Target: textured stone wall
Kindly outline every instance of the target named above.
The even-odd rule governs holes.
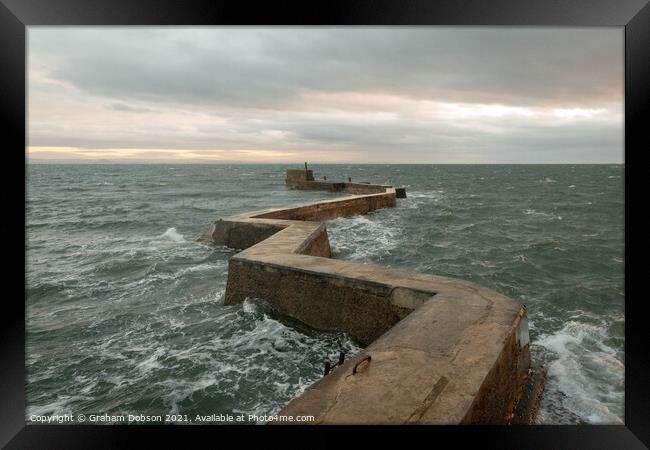
[[[287,208],[277,208],[238,215],[215,222],[202,237],[209,241],[243,250],[230,259],[225,304],[241,303],[247,298],[264,300],[280,313],[293,317],[316,329],[343,331],[368,347],[314,384],[281,411],[281,415],[313,415],[318,423],[404,424],[409,423],[445,424],[503,424],[509,422],[519,400],[530,365],[526,309],[514,300],[466,281],[332,259],[325,219],[367,213],[380,208],[395,206],[396,191],[393,187],[355,183],[348,188],[363,194]]]
[[[313,171],[309,169],[288,169],[286,175],[286,179],[285,179],[287,186],[296,187],[300,184],[306,182],[314,180]]]
[[[393,304],[390,300],[391,286],[361,282],[336,276],[330,276],[286,266],[255,263],[248,260],[232,259],[229,266],[228,287],[224,303],[229,304],[241,303],[245,298],[255,298],[262,299],[272,305],[275,310],[285,315],[296,318],[315,329],[346,332],[363,345],[369,345],[412,310]]]
[[[253,217],[258,218],[309,221],[322,221],[339,217],[346,217],[368,213],[375,210],[388,207],[394,207],[396,203],[395,194],[390,195],[384,194],[377,194],[348,197],[340,200],[326,201],[288,209],[283,209],[257,215]]]
[[[527,325],[519,319],[526,313],[524,308],[489,290],[478,294],[462,282],[449,280],[438,286],[439,292],[402,320],[397,323],[363,351],[308,388],[302,395],[294,399],[281,411],[281,415],[314,415],[317,424],[504,424],[508,422],[520,394],[529,360],[529,347],[516,337]]]

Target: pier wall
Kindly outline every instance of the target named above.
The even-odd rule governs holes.
[[[304,182],[313,181],[314,179],[312,170],[304,169],[289,169],[287,171],[285,181],[287,185],[291,187],[295,187]]]
[[[325,220],[337,217],[368,213],[379,208],[395,206],[395,189],[387,186],[365,185],[373,192],[320,202],[242,214],[215,222],[202,238],[214,243],[243,250],[230,259],[225,304],[237,304],[248,298],[264,300],[280,313],[293,317],[316,329],[347,332],[367,348],[311,386],[282,410],[280,415],[314,415],[317,423],[405,424],[410,423],[443,424],[508,424],[521,395],[530,367],[528,332],[525,307],[510,298],[465,281],[340,260],[332,259]]]
[[[288,169],[285,180],[287,186],[293,189],[326,191],[333,192],[343,192],[358,195],[365,194],[382,193],[387,186],[377,185],[369,183],[357,182],[344,182],[321,180],[314,180],[312,169]]]

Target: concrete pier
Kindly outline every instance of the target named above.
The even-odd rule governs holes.
[[[319,188],[330,190],[330,185],[340,185],[340,191],[354,193],[337,199],[242,214],[216,221],[201,239],[242,250],[230,259],[225,304],[236,304],[248,298],[264,299],[281,313],[295,318],[316,329],[347,332],[367,348],[311,386],[282,410],[281,415],[314,415],[317,423],[363,424],[505,424],[515,420],[515,409],[526,410],[527,422],[534,412],[519,405],[530,370],[529,340],[525,306],[509,298],[466,281],[332,259],[325,220],[365,213],[396,205],[396,189],[390,186],[361,183],[316,182],[309,170],[287,171],[287,186],[303,189]]]

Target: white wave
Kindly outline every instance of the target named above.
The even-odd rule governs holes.
[[[444,190],[434,190],[432,191],[421,191],[407,192],[407,198],[399,202],[397,206],[404,207],[410,209],[417,209],[425,205],[433,203],[437,203],[441,201],[444,197]]]
[[[41,416],[58,415],[70,414],[73,413],[73,403],[83,397],[79,396],[70,396],[58,395],[57,400],[41,405],[27,405],[26,416],[26,420],[29,421],[29,417],[33,415]]]
[[[325,356],[339,350],[330,338],[319,336],[307,336],[267,314],[270,310],[267,305],[257,300],[246,299],[241,308],[235,308],[220,321],[233,332],[226,335],[217,332],[209,339],[187,346],[165,349],[165,359],[184,365],[190,364],[202,371],[188,377],[173,377],[156,383],[163,393],[162,397],[172,413],[180,412],[186,399],[206,395],[205,391],[209,389],[236,399],[237,413],[266,415],[276,413],[283,405],[302,392],[321,376],[320,362],[309,362],[309,355]],[[253,396],[248,394],[242,395],[240,384],[250,385],[253,381],[263,395]],[[351,356],[358,350],[348,338],[343,338],[339,345]],[[314,376],[296,376],[310,366]]]
[[[609,336],[605,325],[595,325],[569,320],[562,329],[555,333],[543,336],[536,340],[536,344],[550,351],[557,358],[549,363],[547,383],[540,413],[540,422],[558,422],[557,413],[552,412],[559,407],[576,415],[585,422],[595,424],[619,424],[623,422],[624,376],[624,363],[618,358],[616,350],[604,343]]]
[[[186,242],[186,241],[182,235],[178,233],[175,227],[170,227],[159,237],[168,239],[174,242]]]
[[[228,265],[228,260],[215,260],[217,261],[210,262],[194,265],[180,271],[178,272],[183,275],[189,273],[207,271],[214,271],[217,269],[227,269]],[[226,275],[226,273],[223,274]]]
[[[328,231],[330,244],[334,253],[344,253],[347,259],[368,261],[378,259],[391,253],[399,244],[399,228],[378,220],[371,220],[366,216],[357,216],[350,218],[340,218],[328,222]]]
[[[552,215],[548,213],[539,211],[532,209],[527,209],[522,212],[526,215],[536,215],[540,216],[551,217]]]
[[[59,397],[57,402],[34,399],[31,410],[37,413],[59,413],[79,411],[81,403],[89,400],[99,385],[105,382],[111,384],[110,395],[117,398],[151,383],[170,413],[179,413],[185,409],[187,403],[216,395],[230,397],[242,413],[263,415],[274,414],[285,404],[322,376],[322,358],[334,357],[340,349],[351,355],[359,350],[346,335],[306,335],[274,318],[266,305],[247,299],[242,308],[236,307],[224,315],[195,318],[191,315],[175,316],[173,308],[162,308],[155,316],[156,320],[139,322],[136,329],[118,333],[103,341],[95,351],[104,358],[119,359],[118,370],[114,367],[97,377],[78,376],[75,380],[78,393],[87,397]],[[192,340],[178,345],[159,339],[171,330],[175,334],[189,326],[194,326],[208,321],[215,326],[215,332],[206,339]],[[160,380],[160,369],[173,369],[174,375]],[[250,395],[251,382],[259,389],[259,395]],[[165,323],[164,330],[151,324]]]
[[[552,214],[541,211],[539,211],[532,209],[528,209],[521,211],[526,215],[530,215],[534,216],[547,217],[551,219],[553,219],[562,220],[562,216],[556,216]]]
[[[182,329],[187,325],[181,320],[176,320],[176,319],[172,317],[168,317],[167,319],[169,324],[169,328],[172,330],[178,329]]]
[[[164,401],[170,405],[170,409],[169,414],[177,414],[180,412],[179,405],[182,401],[190,397],[195,393],[203,390],[217,383],[216,377],[212,374],[205,374],[198,379],[190,380],[185,380],[171,379],[156,383],[158,385],[162,387],[168,392],[164,397]]]
[[[255,302],[248,300],[250,299],[246,299],[243,303],[242,305],[242,309],[244,313],[251,314],[258,312],[258,307]]]
[[[427,191],[421,192],[417,191],[413,192],[409,192],[407,195],[407,198],[424,198],[437,200],[441,198],[445,191],[441,190],[437,190],[435,191]]]
[[[148,373],[154,369],[158,369],[163,367],[159,360],[159,358],[165,354],[165,349],[159,346],[153,353],[138,363],[136,367],[144,374]]]

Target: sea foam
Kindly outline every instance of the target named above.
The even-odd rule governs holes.
[[[174,242],[186,242],[186,241],[182,235],[178,233],[175,227],[170,227],[159,237],[168,239]]]

